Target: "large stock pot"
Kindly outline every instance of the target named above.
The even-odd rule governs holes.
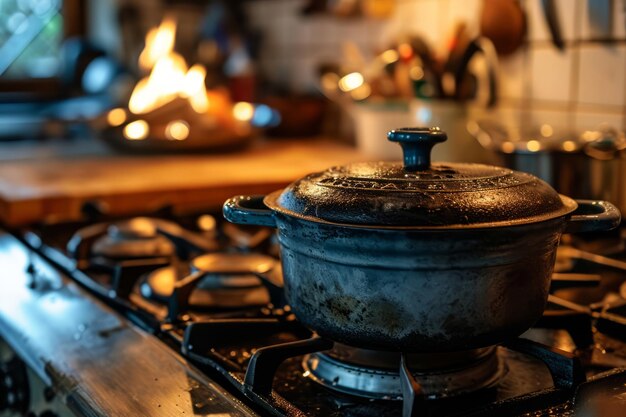
[[[546,183],[531,175],[503,168],[476,164],[430,163],[430,152],[434,144],[447,140],[446,134],[437,128],[404,128],[389,132],[387,139],[401,143],[404,153],[404,163],[357,163],[309,175],[267,196],[237,196],[227,201],[223,209],[225,218],[233,223],[270,226],[278,229],[287,301],[300,321],[322,336],[350,345],[373,349],[422,352],[463,350],[495,344],[524,332],[540,317],[545,306],[558,243],[562,233],[607,230],[616,226],[620,219],[619,211],[610,203],[573,200],[557,193]]]

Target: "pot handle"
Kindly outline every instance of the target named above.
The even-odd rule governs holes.
[[[576,200],[579,206],[571,217],[566,227],[565,233],[593,232],[598,231],[607,231],[613,229],[619,225],[621,220],[621,215],[618,209],[612,204],[606,201],[580,200]]]
[[[273,211],[268,208],[263,202],[265,196],[259,195],[254,196],[236,196],[229,199],[223,204],[223,215],[226,220],[232,223],[246,225],[254,225],[261,226],[276,227],[276,224]]]

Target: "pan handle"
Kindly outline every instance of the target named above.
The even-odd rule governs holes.
[[[229,222],[237,224],[276,227],[274,212],[265,206],[263,200],[265,196],[259,195],[253,196],[235,196],[226,201],[223,206],[223,216]]]
[[[619,225],[621,220],[621,215],[618,209],[611,203],[604,201],[582,200],[576,200],[578,207],[570,219],[566,227],[565,233],[593,232],[598,231],[607,231],[613,229]]]

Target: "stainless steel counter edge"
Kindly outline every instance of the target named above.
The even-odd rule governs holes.
[[[89,416],[201,416],[222,417],[257,416],[251,410],[188,363],[182,357],[151,335],[133,326],[112,310],[95,299],[28,250],[12,236],[0,233],[0,335],[45,382],[51,384],[75,414]],[[33,289],[28,286],[32,276],[26,269],[31,261],[42,284]]]

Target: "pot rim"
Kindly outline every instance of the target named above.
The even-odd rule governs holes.
[[[438,226],[406,226],[390,225],[358,224],[333,222],[308,215],[304,215],[285,208],[280,205],[278,200],[284,189],[280,189],[269,194],[264,197],[263,202],[268,208],[283,215],[311,222],[340,227],[367,230],[415,230],[434,231],[467,230],[494,229],[498,228],[531,225],[541,223],[570,215],[578,208],[578,203],[571,198],[561,194],[559,196],[563,204],[563,208],[558,211],[535,216],[495,222],[490,222],[467,224],[453,224]]]

